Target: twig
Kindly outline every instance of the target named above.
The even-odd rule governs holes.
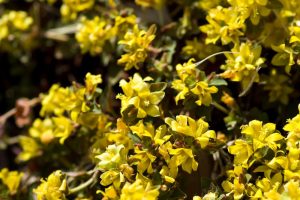
[[[224,107],[223,106],[216,102],[212,102],[211,104],[216,108],[226,114],[229,114],[231,112],[229,111]]]
[[[73,24],[72,24],[65,26],[57,28],[55,28],[48,30],[44,33],[44,37],[55,40],[62,41],[68,41],[69,39],[68,34],[74,34],[76,32],[78,25],[77,23]]]
[[[69,193],[67,194],[72,194],[77,192],[87,187],[93,183],[97,178],[99,171],[96,171],[91,178],[87,180],[87,181],[76,187],[69,189]]]
[[[0,116],[0,125],[4,125],[6,123],[7,119],[15,115],[17,111],[17,110],[18,109],[14,108],[12,109]],[[39,103],[41,101],[40,97],[35,97],[37,98],[34,98],[28,101],[29,106],[32,107]]]
[[[218,52],[208,56],[207,57],[203,59],[198,62],[194,63],[193,65],[199,66],[200,65],[211,58],[218,55],[227,54],[225,53],[232,54],[239,54],[239,52],[225,51],[221,51],[223,52]]]
[[[254,82],[256,77],[257,77],[258,71],[262,68],[259,66],[256,70],[256,72],[251,79],[249,84],[248,85],[245,89],[246,90],[242,91],[243,92],[239,94],[239,97],[242,97],[246,95],[251,88],[251,86],[252,86]]]

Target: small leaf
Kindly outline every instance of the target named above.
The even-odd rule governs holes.
[[[212,79],[209,83],[209,86],[220,86],[224,85],[227,86],[228,85],[226,81],[224,79],[218,78],[214,78],[216,79]]]

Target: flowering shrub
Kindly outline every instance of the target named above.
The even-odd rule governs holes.
[[[97,60],[97,71],[85,73],[85,79],[73,78],[69,84],[55,83],[33,100],[24,99],[17,102],[16,108],[0,116],[0,149],[13,152],[10,159],[14,164],[0,166],[0,199],[64,200],[69,199],[84,200],[101,199],[105,200],[174,199],[285,199],[298,200],[300,195],[300,106],[299,102],[300,0],[169,0],[139,0],[131,1],[109,0],[66,0],[28,1],[22,11],[11,1],[0,0],[0,52],[21,63],[34,63],[34,52],[41,48],[56,48],[55,59],[68,59],[72,65],[86,59]],[[13,114],[20,131],[12,134],[7,124],[12,123],[7,120]],[[43,12],[50,12],[45,24],[41,23]],[[37,112],[29,112],[38,103]],[[88,66],[79,66],[88,70]]]

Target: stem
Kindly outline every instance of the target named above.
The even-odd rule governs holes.
[[[226,114],[227,114],[231,113],[224,107],[218,103],[216,102],[212,102],[211,104],[216,108]]]
[[[220,55],[227,53],[232,54],[239,54],[239,52],[224,51],[220,52],[218,52],[211,55],[207,57],[202,60],[195,63],[194,64],[194,65],[199,66],[200,65],[209,59],[215,56]]]
[[[253,84],[258,73],[258,71],[262,68],[259,66],[256,70],[256,72],[251,79],[249,84],[248,85],[245,89],[246,90],[242,91],[243,92],[239,94],[239,97],[242,97],[246,95],[251,88],[251,87]]]
[[[69,193],[67,194],[72,194],[77,192],[87,187],[93,183],[97,178],[99,171],[96,171],[91,178],[87,180],[87,181],[76,187],[69,189]]]

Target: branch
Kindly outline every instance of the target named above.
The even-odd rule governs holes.
[[[8,119],[16,114],[17,110],[16,107],[12,109],[0,116],[0,125],[4,125],[6,123],[7,119]],[[31,107],[35,106],[37,104],[41,101],[40,97],[35,97],[37,98],[34,98],[28,101],[28,105]]]
[[[76,187],[69,189],[69,190],[68,194],[72,194],[77,192],[87,187],[93,183],[95,181],[96,181],[99,171],[96,171],[91,178],[87,180],[87,181]]]

